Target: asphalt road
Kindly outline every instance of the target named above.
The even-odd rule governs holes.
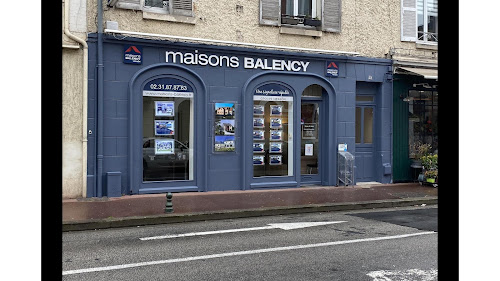
[[[358,281],[437,280],[437,207],[409,207],[370,211],[365,210],[345,212],[314,213],[212,221],[78,232],[67,232],[63,234],[63,280],[274,280],[354,280]],[[294,225],[299,222],[322,222],[313,226]]]

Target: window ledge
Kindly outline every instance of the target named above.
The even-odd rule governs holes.
[[[147,19],[165,21],[181,23],[192,24],[196,24],[196,18],[192,17],[177,15],[166,14],[154,13],[143,11],[143,19]]]
[[[420,49],[435,50],[437,51],[438,49],[438,44],[435,42],[430,43],[432,42],[417,41],[416,44],[416,48]]]
[[[315,30],[309,29],[300,28],[296,28],[281,26],[280,29],[280,34],[284,34],[299,35],[304,36],[321,37],[322,35],[322,31]]]

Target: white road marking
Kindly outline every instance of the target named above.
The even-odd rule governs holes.
[[[424,281],[430,281],[437,280],[437,270],[433,269],[429,270],[413,269],[403,271],[401,270],[387,270],[373,271],[368,273],[367,275],[373,278],[373,281],[393,281],[401,280]]]
[[[340,223],[347,222],[345,221],[331,221],[329,222],[308,222],[288,223],[284,223],[268,224],[268,226],[248,228],[236,229],[223,230],[200,232],[188,233],[176,235],[167,235],[150,237],[140,238],[141,241],[150,240],[164,239],[184,237],[200,236],[217,234],[230,233],[240,232],[261,230],[272,229],[277,229],[277,228],[285,230],[290,230],[310,227],[324,225]]]
[[[212,259],[217,258],[237,256],[256,254],[263,253],[283,251],[303,249],[348,244],[355,243],[386,240],[398,239],[423,235],[434,234],[438,232],[421,232],[415,233],[381,237],[368,238],[349,240],[304,245],[300,245],[281,247],[271,248],[225,253],[200,256],[163,260],[126,264],[110,266],[73,270],[63,271],[61,275],[68,275],[84,273],[96,272],[140,267],[152,265],[166,264],[190,261]]]

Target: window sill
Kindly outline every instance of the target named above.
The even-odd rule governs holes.
[[[143,11],[143,19],[157,20],[161,21],[165,21],[181,23],[192,24],[196,24],[196,18],[192,17],[177,15],[166,14],[154,13]]]
[[[416,44],[416,48],[419,49],[436,50],[436,51],[438,50],[438,46],[437,42],[433,42],[417,41]]]
[[[284,34],[299,35],[304,36],[321,37],[322,35],[322,31],[319,31],[314,29],[298,28],[283,26],[281,26],[280,29],[280,34]]]

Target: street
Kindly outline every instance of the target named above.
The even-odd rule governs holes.
[[[67,232],[63,234],[63,280],[284,280],[354,280],[358,281],[437,280],[437,206],[419,206],[400,208],[300,214],[223,220],[77,232]]]

